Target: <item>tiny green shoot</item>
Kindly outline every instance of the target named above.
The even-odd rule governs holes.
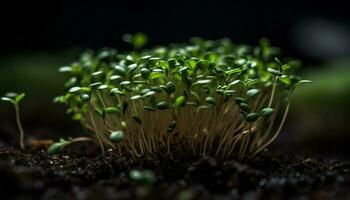
[[[24,131],[21,122],[20,117],[20,113],[19,104],[26,94],[24,93],[16,94],[18,93],[12,93],[12,92],[4,95],[1,99],[3,101],[11,103],[14,107],[15,108],[16,120],[17,125],[19,130],[19,145],[22,150],[25,149],[24,138]]]

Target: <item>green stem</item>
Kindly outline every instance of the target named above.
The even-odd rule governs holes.
[[[280,124],[277,130],[271,139],[268,141],[254,152],[253,157],[258,153],[261,151],[273,142],[277,137],[282,129],[283,126],[287,117],[287,115],[289,111],[290,106],[290,102],[291,94],[288,99],[288,102]]]
[[[19,131],[20,135],[20,137],[19,141],[20,147],[22,150],[25,149],[24,140],[24,133],[20,119],[20,115],[19,108],[18,104],[15,104],[16,121]]]
[[[92,111],[88,111],[91,122],[97,138],[101,149],[103,155],[105,154],[104,145],[102,141],[101,137],[96,125],[94,118],[92,114]]]
[[[273,86],[272,90],[271,95],[268,106],[270,108],[272,104],[275,92],[277,83],[277,77],[274,78]]]

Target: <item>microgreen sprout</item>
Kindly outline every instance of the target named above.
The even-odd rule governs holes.
[[[11,103],[14,106],[15,110],[16,118],[16,122],[18,127],[20,139],[19,137],[19,144],[21,149],[25,149],[24,138],[24,133],[21,122],[20,117],[20,112],[19,105],[20,101],[24,98],[26,94],[24,93],[19,94],[10,92],[12,93],[8,93],[4,95],[6,96],[1,97],[1,100],[7,102]]]
[[[67,140],[62,138],[58,141],[52,144],[48,147],[47,152],[49,155],[53,155],[58,153],[59,152],[63,150],[63,148],[69,145],[74,143],[81,142],[90,141],[94,142],[96,141],[88,137],[77,137],[79,138],[75,138],[69,139]]]
[[[290,105],[291,96],[295,88],[301,84],[309,82],[294,75],[297,63],[290,60],[279,59],[279,49],[271,46],[267,40],[263,39],[258,46],[254,47],[234,44],[227,38],[215,41],[192,38],[189,44],[174,44],[167,46],[162,46],[147,50],[138,50],[130,52],[120,53],[113,49],[104,49],[96,53],[90,51],[82,54],[79,60],[68,66],[62,67],[60,71],[66,73],[69,78],[66,84],[67,94],[56,98],[57,102],[65,103],[68,107],[67,112],[82,123],[82,125],[95,134],[95,139],[100,145],[103,154],[105,148],[111,148],[137,156],[158,151],[164,149],[169,153],[174,149],[187,150],[195,154],[202,154],[218,156],[222,158],[235,157],[242,158],[255,155],[268,146],[279,134],[285,122]],[[128,35],[123,38],[128,42],[143,41],[133,47],[141,48],[146,39],[136,39],[135,36]],[[280,110],[284,111],[281,119],[279,114]]]

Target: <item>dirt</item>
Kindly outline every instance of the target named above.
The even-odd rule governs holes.
[[[238,161],[233,159],[228,161],[221,161],[214,158],[203,156],[187,157],[182,154],[167,155],[162,153],[133,159],[125,155],[121,155],[109,150],[105,156],[99,155],[85,155],[80,153],[64,152],[54,156],[48,156],[44,150],[38,151],[20,151],[14,148],[5,147],[0,149],[0,182],[1,186],[0,199],[95,199],[176,199],[180,200],[201,199],[350,199],[350,160],[339,158],[313,158],[284,154],[279,154],[266,151],[254,158],[247,161]],[[150,185],[136,182],[128,176],[131,169],[150,169],[156,174],[156,182]]]

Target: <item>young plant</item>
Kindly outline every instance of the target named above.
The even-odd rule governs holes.
[[[24,98],[26,94],[24,93],[19,94],[15,93],[8,93],[3,97],[1,97],[1,100],[7,102],[11,103],[14,106],[15,110],[16,117],[16,121],[19,131],[20,134],[18,135],[20,136],[19,140],[19,144],[21,149],[25,149],[24,140],[24,133],[20,119],[20,114],[19,105],[20,101]]]
[[[292,93],[297,86],[308,81],[302,80],[293,74],[298,65],[298,61],[286,60],[282,63],[277,57],[280,49],[271,46],[267,40],[261,40],[260,45],[256,47],[234,44],[228,39],[214,40],[203,40],[199,38],[193,38],[189,44],[174,44],[147,50],[139,50],[131,52],[119,53],[113,49],[104,49],[97,53],[89,51],[81,55],[80,59],[69,66],[62,67],[60,71],[65,73],[70,77],[66,83],[67,94],[56,98],[57,102],[65,103],[69,107],[67,111],[71,115],[95,135],[96,140],[100,145],[103,153],[107,147],[136,156],[163,150],[170,152],[176,149],[185,152],[189,151],[195,154],[207,154],[223,158],[234,157],[242,158],[255,155],[274,141],[281,131],[288,112]],[[281,109],[285,109],[281,119],[278,114]]]
[[[80,142],[92,141],[94,142],[96,141],[88,137],[77,137],[79,138],[75,138],[66,140],[62,138],[59,141],[52,144],[48,147],[47,152],[49,155],[53,155],[58,153],[59,151],[63,150],[63,148],[69,145]]]

